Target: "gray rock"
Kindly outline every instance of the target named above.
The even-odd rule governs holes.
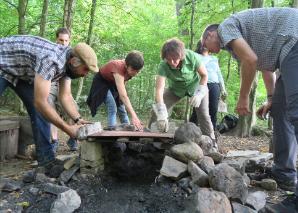
[[[248,207],[243,205],[236,202],[232,202],[233,212],[236,213],[257,213],[257,211],[252,209]]]
[[[47,177],[44,173],[37,173],[36,175],[35,182],[40,183],[46,183],[50,182],[52,183],[56,181],[56,180],[55,178],[51,178]]]
[[[251,183],[251,185],[258,186],[266,190],[271,191],[276,191],[277,189],[277,185],[276,181],[272,179],[266,178],[267,179],[263,179],[260,181],[252,180]]]
[[[215,164],[221,163],[223,161],[224,157],[221,153],[217,152],[213,152],[206,155],[207,156],[208,156],[212,158]]]
[[[200,163],[198,163],[201,169],[208,174],[214,167],[215,166],[214,162],[212,158],[208,156],[204,156],[199,162]]]
[[[251,180],[250,180],[249,176],[245,173],[243,176],[245,182],[247,186],[250,185]]]
[[[65,183],[67,183],[72,177],[80,168],[80,167],[81,166],[78,165],[74,166],[70,169],[69,170],[65,170],[60,174],[59,179],[61,181]]]
[[[180,187],[184,190],[189,193],[191,192],[190,185],[191,179],[190,177],[186,177],[181,179],[178,181],[178,186]]]
[[[35,171],[31,170],[27,172],[23,175],[23,182],[26,183],[31,183],[35,181],[36,173]]]
[[[191,175],[192,179],[192,182],[201,187],[207,187],[209,186],[208,175],[192,161],[189,161],[188,166],[188,171]]]
[[[200,128],[193,123],[190,122],[182,124],[175,132],[174,137],[174,142],[177,144],[179,144],[187,142],[193,142],[198,143],[201,139],[202,133]]]
[[[239,200],[243,203],[245,203],[248,193],[248,188],[242,175],[233,168],[228,165],[229,164],[222,163],[217,165],[216,165],[213,170],[210,171],[209,176],[209,182],[210,186],[214,189],[225,193],[228,198]]]
[[[203,152],[201,148],[195,143],[189,142],[191,143],[187,143],[175,145],[172,148],[171,146],[170,152],[171,154],[174,158],[183,162],[186,163],[190,160],[196,162],[198,162],[203,156]]]
[[[235,159],[227,158],[222,161],[222,163],[225,163],[232,167],[237,171],[243,175],[244,175],[246,167],[248,160],[247,158],[239,158]]]
[[[44,186],[44,190],[45,192],[57,195],[64,192],[69,191],[67,190],[71,189],[65,186],[62,186],[55,184],[50,183],[46,183]]]
[[[240,150],[233,150],[229,151],[226,155],[226,158],[236,158],[241,157],[252,158],[257,156],[261,153],[259,151],[255,150],[244,150],[246,151]]]
[[[264,207],[266,203],[266,199],[267,195],[265,192],[261,191],[255,191],[257,192],[249,193],[246,201],[246,205],[250,206],[257,211],[258,211]]]
[[[203,188],[199,188],[197,192],[191,195],[186,201],[186,207],[184,212],[191,213],[232,213],[232,210],[231,205],[228,199],[224,193],[212,190],[213,189]]]
[[[182,176],[186,174],[187,170],[187,165],[168,156],[165,156],[162,166],[161,171],[160,169],[160,174],[166,177],[173,178],[171,179],[177,180],[181,178]]]
[[[21,189],[21,182],[5,178],[4,177],[1,181],[0,179],[1,190],[6,192],[10,192],[17,191]]]
[[[212,139],[208,136],[204,135],[202,135],[201,139],[197,144],[202,148],[204,155],[206,155],[213,152],[213,143]]]
[[[69,189],[69,190],[59,194],[57,199],[53,202],[50,212],[53,213],[70,213],[79,208],[81,204],[81,199],[80,197],[75,190]]]
[[[29,192],[34,195],[38,195],[39,191],[39,189],[34,187],[30,187],[32,188],[29,188]]]

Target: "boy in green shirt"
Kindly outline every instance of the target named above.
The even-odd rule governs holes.
[[[198,122],[203,134],[208,136],[214,140],[215,138],[213,127],[209,114],[208,100],[207,75],[206,69],[199,55],[191,50],[185,49],[184,43],[178,39],[174,38],[165,42],[161,51],[161,56],[162,60],[159,66],[157,79],[156,80],[156,95],[155,93],[156,104],[153,105],[153,109],[156,115],[153,114],[149,123],[149,127],[155,121],[157,120],[157,125],[160,131],[164,132],[168,132],[168,110],[174,106],[181,99],[186,96],[190,97],[190,104],[196,109]],[[169,87],[165,89],[165,83],[167,79]]]

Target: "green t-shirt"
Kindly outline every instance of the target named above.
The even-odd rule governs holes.
[[[158,75],[166,77],[168,81],[169,88],[173,93],[179,97],[189,96],[193,96],[195,90],[198,85],[199,81],[199,79],[197,71],[198,69],[203,63],[200,55],[186,48],[185,53],[185,58],[182,62],[182,64],[181,68],[175,69],[176,68],[171,68],[166,61],[161,61],[159,65],[158,71]]]

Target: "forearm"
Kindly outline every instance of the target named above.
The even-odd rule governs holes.
[[[165,77],[161,76],[157,76],[156,83],[155,95],[155,99],[156,103],[164,103],[163,96],[165,85]]]
[[[77,106],[75,102],[75,101],[72,96],[68,95],[66,96],[59,97],[59,100],[63,108],[72,120],[74,120],[80,117],[80,113],[78,111]]]
[[[55,109],[46,101],[40,100],[41,101],[35,100],[34,104],[35,104],[36,109],[50,122],[62,130],[66,132],[67,132],[67,130],[68,124],[61,119],[61,118],[57,113]]]
[[[275,88],[275,85],[276,77],[275,73],[268,71],[262,71],[262,76],[265,86],[267,93],[268,96],[272,96],[274,92]]]
[[[245,98],[247,98],[249,95],[251,89],[252,83],[255,77],[256,73],[256,64],[252,63],[247,63],[243,62],[245,63],[241,63],[241,80],[240,93],[240,97]]]
[[[132,117],[137,117],[137,115],[133,108],[131,103],[130,100],[127,95],[120,95],[119,93],[120,99],[124,105],[125,105],[126,109],[131,116]]]

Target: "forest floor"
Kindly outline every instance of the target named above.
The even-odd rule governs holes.
[[[129,179],[121,179],[106,175],[97,176],[76,174],[74,178],[66,185],[77,191],[81,198],[82,202],[80,208],[74,212],[89,212],[112,213],[155,213],[159,212],[166,213],[171,213],[182,212],[184,200],[188,197],[188,193],[184,191],[174,182],[163,179],[157,179],[158,175],[158,168],[152,170],[150,174]],[[12,212],[16,210],[14,206],[18,203],[26,202],[30,203],[28,207],[24,207],[23,212],[32,212],[41,213],[50,211],[51,205],[56,198],[56,195],[45,193],[41,193],[37,196],[30,193],[28,189],[32,188],[32,184],[25,184],[19,192],[9,193],[5,192],[1,192],[0,197],[0,212],[5,209],[4,206],[10,203]],[[269,138],[265,136],[246,138],[239,138],[231,136],[221,136],[220,149],[225,153],[231,150],[258,150],[262,152],[268,152]],[[4,163],[0,163],[1,169],[0,176],[17,179],[21,178],[22,173],[27,170],[32,169],[30,165],[31,161],[21,160],[12,160]],[[286,194],[283,190],[279,190],[272,192],[268,192],[268,202],[276,202],[284,198]],[[69,154],[74,152],[69,152],[66,143],[61,143],[59,149],[58,154]],[[66,141],[67,137],[63,134],[60,134],[61,141]],[[41,185],[35,184],[34,187],[39,188]],[[3,205],[3,200],[8,201]]]

